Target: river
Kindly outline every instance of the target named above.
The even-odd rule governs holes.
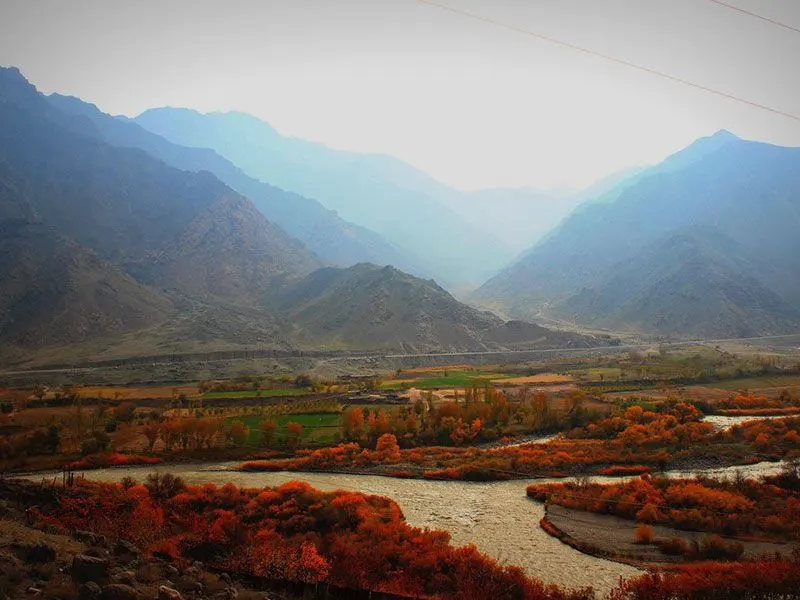
[[[483,483],[405,479],[371,475],[286,472],[243,472],[235,470],[238,463],[206,463],[202,464],[177,464],[92,470],[74,473],[98,481],[118,481],[127,476],[143,481],[151,472],[171,472],[194,484],[212,483],[220,485],[230,482],[242,487],[257,488],[279,485],[288,481],[299,480],[325,491],[340,489],[390,497],[398,503],[410,525],[448,531],[455,545],[473,544],[503,564],[521,566],[529,575],[550,583],[557,583],[572,588],[592,586],[600,596],[605,595],[618,581],[642,573],[637,568],[584,554],[551,537],[540,528],[539,521],[544,515],[544,506],[527,498],[525,491],[528,484],[564,480],[529,479]],[[779,473],[783,463],[758,463],[745,466],[703,470],[702,474],[713,477],[732,477],[737,471],[748,477]],[[709,417],[721,429],[753,417]],[[663,474],[672,477],[692,477],[699,471],[670,471]],[[597,483],[618,482],[626,477],[592,477]],[[25,477],[37,481],[47,476],[39,474]]]
[[[148,474],[157,471],[175,473],[189,483],[198,484],[211,482],[219,485],[230,482],[243,487],[275,486],[293,480],[305,481],[316,488],[326,491],[344,489],[390,497],[399,504],[408,523],[415,526],[447,530],[454,545],[475,544],[479,549],[504,564],[521,566],[528,574],[549,583],[559,583],[568,587],[592,586],[601,594],[607,593],[621,577],[629,577],[641,572],[636,568],[582,554],[545,533],[538,524],[544,513],[544,506],[527,498],[525,492],[527,484],[533,481],[520,480],[484,483],[415,480],[366,475],[348,475],[317,473],[248,473],[224,469],[233,469],[235,464],[175,465],[104,469],[74,473],[94,480],[117,481],[128,475],[142,482]],[[42,476],[28,476],[36,481]]]
[[[794,417],[798,415],[781,415],[759,416],[736,416],[714,415],[705,416],[703,420],[712,424],[719,429],[724,430],[729,429],[735,425],[738,425],[749,421],[760,420],[767,420]]]
[[[592,586],[602,597],[621,579],[637,575],[640,570],[630,566],[586,555],[547,535],[538,524],[544,513],[544,506],[527,498],[524,491],[530,482],[543,483],[556,480],[519,480],[481,483],[414,480],[368,475],[351,475],[320,473],[276,472],[253,473],[234,470],[237,463],[215,463],[211,464],[188,464],[102,469],[75,473],[99,481],[118,481],[127,476],[143,481],[152,472],[171,472],[194,484],[213,483],[219,485],[230,482],[243,487],[257,488],[277,485],[294,480],[304,481],[321,490],[343,489],[390,497],[399,504],[409,525],[449,531],[455,545],[475,544],[479,549],[504,564],[521,566],[528,574],[549,583],[558,583],[572,588]],[[761,463],[753,465],[704,471],[708,476],[730,476],[739,469],[748,477],[777,472],[781,469],[780,463]],[[672,471],[666,474],[675,477],[691,477],[695,472]],[[594,482],[620,481],[618,477],[593,477]],[[32,480],[40,480],[46,477],[40,474],[26,476]]]

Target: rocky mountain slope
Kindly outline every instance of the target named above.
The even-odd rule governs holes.
[[[293,334],[307,344],[332,348],[343,347],[354,343],[359,347],[399,348],[406,352],[426,352],[437,348],[445,351],[478,350],[506,348],[582,347],[605,344],[594,337],[551,331],[529,323],[504,321],[492,313],[478,310],[461,303],[432,280],[422,280],[389,267],[361,264],[347,269],[321,269],[281,290],[271,301],[275,309],[288,320],[301,324]]]
[[[528,317],[542,310],[588,324],[639,329],[685,336],[764,335],[794,330],[800,323],[800,278],[800,244],[795,233],[800,225],[800,150],[742,140],[725,131],[701,140],[660,164],[627,180],[598,202],[587,202],[562,223],[560,227],[475,292],[473,301],[500,307],[515,317]]]

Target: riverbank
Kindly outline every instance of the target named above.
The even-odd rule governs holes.
[[[611,515],[604,515],[553,505],[548,505],[541,523],[542,529],[560,541],[584,553],[646,569],[667,567],[686,562],[683,556],[663,553],[655,543],[637,543],[636,535],[637,523]],[[727,536],[719,536],[727,543],[741,543],[743,550],[742,559],[753,559],[765,555],[790,557],[794,544],[751,540]],[[653,524],[652,529],[653,540],[671,540],[679,538],[690,544],[694,543],[701,544],[709,535],[703,532],[687,531]]]
[[[167,464],[103,469],[76,472],[75,476],[100,481],[117,482],[127,477],[143,482],[150,473],[172,473],[193,484],[212,484],[219,486],[229,483],[242,487],[257,488],[278,486],[289,481],[303,481],[324,492],[340,489],[390,497],[399,505],[406,520],[411,525],[447,531],[455,545],[475,544],[479,549],[504,564],[521,566],[527,574],[549,583],[559,583],[571,588],[593,586],[601,596],[613,588],[621,577],[628,578],[641,573],[642,569],[623,562],[589,555],[563,543],[543,530],[540,524],[545,515],[545,505],[526,498],[525,491],[527,484],[564,481],[560,479],[524,479],[489,482],[442,481],[390,477],[371,474],[304,472],[244,472],[236,470],[236,462]],[[783,463],[760,463],[741,467],[705,470],[703,474],[714,478],[732,477],[738,472],[747,477],[776,474],[783,469]],[[32,473],[23,478],[36,482],[60,480],[61,471],[46,473]],[[668,477],[682,478],[694,476],[696,470],[674,470],[662,474]],[[592,477],[596,483],[610,483],[628,480],[631,476],[615,477]]]
[[[544,508],[525,497],[526,481],[513,481],[478,483],[473,482],[413,480],[372,475],[349,475],[322,473],[273,472],[251,473],[223,469],[227,465],[216,463],[199,465],[156,465],[152,467],[132,467],[76,472],[75,477],[84,476],[91,480],[117,482],[128,476],[142,483],[150,473],[172,473],[192,484],[212,484],[219,486],[229,483],[246,488],[275,487],[290,481],[303,481],[322,491],[344,490],[389,497],[398,504],[407,523],[413,526],[448,531],[455,546],[474,545],[480,550],[505,565],[518,565],[527,574],[548,583],[558,584],[573,589],[592,586],[602,598],[623,578],[634,577],[642,572],[637,568],[585,555],[563,544],[542,531],[538,523],[544,515]],[[38,482],[42,480],[42,474],[34,474],[25,478]]]

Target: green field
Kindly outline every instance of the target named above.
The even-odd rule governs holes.
[[[768,388],[779,387],[800,387],[800,375],[766,375],[762,376],[740,379],[736,379],[707,384],[702,387],[714,388],[735,391],[746,389]]]
[[[586,368],[569,370],[568,373],[577,377],[594,381],[599,381],[603,380],[612,381],[619,379],[622,375],[622,369],[617,367],[596,367],[594,368]]]
[[[252,444],[258,444],[260,440],[260,423],[264,420],[274,420],[277,425],[274,438],[276,442],[282,441],[287,433],[287,426],[290,421],[300,423],[304,427],[301,438],[305,442],[333,442],[335,434],[341,433],[341,413],[311,413],[309,414],[277,415],[267,416],[253,415],[227,418],[225,423],[227,427],[235,420],[242,421],[250,429],[248,441]]]
[[[372,403],[366,404],[344,404],[342,410],[345,411],[351,408],[359,407],[366,411],[373,412],[380,410],[383,410],[389,413],[394,413],[400,410],[401,407],[406,406],[410,406],[410,403],[406,404]]]
[[[244,398],[261,397],[265,398],[278,397],[294,397],[308,395],[313,392],[307,388],[280,388],[278,389],[269,389],[261,390],[259,396],[258,392],[251,390],[235,391],[213,392],[208,392],[203,395],[203,399],[236,398]]]
[[[448,371],[446,375],[416,379],[412,381],[401,381],[395,382],[389,381],[381,385],[381,389],[404,389],[412,387],[423,389],[437,389],[455,387],[468,387],[474,384],[479,386],[483,385],[491,380],[513,378],[519,375],[504,373],[489,373],[477,371]]]

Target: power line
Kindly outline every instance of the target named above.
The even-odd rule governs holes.
[[[741,13],[758,19],[794,32],[800,33],[800,28],[779,21],[741,8],[719,0],[708,0],[708,1],[718,5]]]
[[[560,40],[549,36],[500,21],[462,9],[440,3],[433,0],[415,0],[418,2],[465,17],[509,30],[603,59],[618,64],[669,80],[756,108],[770,112],[800,122],[800,116],[777,109],[725,92],[690,81],[674,75],[609,55],[581,46]]]

